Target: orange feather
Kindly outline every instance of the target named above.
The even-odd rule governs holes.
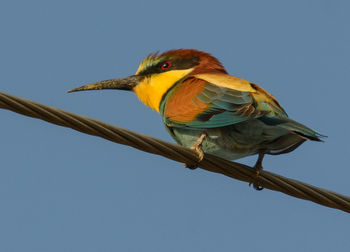
[[[189,78],[176,86],[171,92],[171,93],[167,100],[167,104],[165,106],[164,116],[176,122],[188,122],[192,121],[200,114],[209,109],[209,106],[202,101],[198,100],[197,95],[203,91],[204,86],[207,82],[202,80],[193,78]]]

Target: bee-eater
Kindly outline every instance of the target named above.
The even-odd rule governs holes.
[[[257,179],[262,166],[262,161],[265,154],[276,155],[291,152],[307,140],[320,141],[321,135],[309,128],[289,118],[277,100],[269,93],[259,86],[246,80],[229,75],[221,63],[214,57],[207,53],[191,49],[180,49],[165,52],[161,54],[151,54],[142,61],[135,75],[124,78],[107,80],[90,84],[68,91],[69,92],[88,90],[109,89],[132,90],[143,103],[159,113],[168,132],[178,143],[186,147],[196,150],[201,161],[205,152],[227,159],[232,160],[255,154],[259,155],[255,167],[257,174]],[[254,188],[261,191],[262,187],[255,183]],[[188,168],[195,168],[196,164],[190,164]]]

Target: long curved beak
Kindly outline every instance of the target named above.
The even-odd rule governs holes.
[[[69,93],[79,91],[93,90],[108,89],[130,90],[131,90],[145,77],[136,75],[134,75],[124,78],[120,78],[108,80],[106,80],[89,84],[76,88],[72,89],[66,92]]]

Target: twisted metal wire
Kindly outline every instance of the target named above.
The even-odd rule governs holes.
[[[143,151],[158,155],[160,155],[178,162],[192,164],[197,163],[198,157],[194,151],[175,144],[170,143],[145,135],[137,133],[84,116],[76,114],[53,107],[47,106],[39,103],[0,92],[0,108],[10,110],[17,113],[44,120],[51,123],[70,128],[88,134],[100,137],[121,144],[130,146]],[[277,191],[302,199],[311,201],[325,206],[342,210],[346,212],[350,212],[350,197],[345,196],[334,192],[323,189],[295,180],[291,179],[266,171],[261,171],[259,178],[259,184],[265,188]],[[256,179],[256,174],[254,169],[248,166],[239,163],[228,161],[212,155],[205,154],[204,159],[197,165],[201,168],[213,172],[222,174],[232,178],[251,183]]]

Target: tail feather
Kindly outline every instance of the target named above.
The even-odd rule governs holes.
[[[263,117],[265,118],[261,118],[263,122],[269,125],[272,125],[280,127],[299,135],[300,136],[305,139],[315,141],[323,142],[324,141],[320,138],[324,138],[327,137],[311,129],[306,126],[291,119],[287,117],[279,118]]]
[[[311,129],[306,126],[291,119],[287,118],[286,123],[280,124],[279,126],[288,130],[292,131],[297,134],[309,140],[310,140],[322,142],[324,141],[320,138],[326,137],[325,136]]]

